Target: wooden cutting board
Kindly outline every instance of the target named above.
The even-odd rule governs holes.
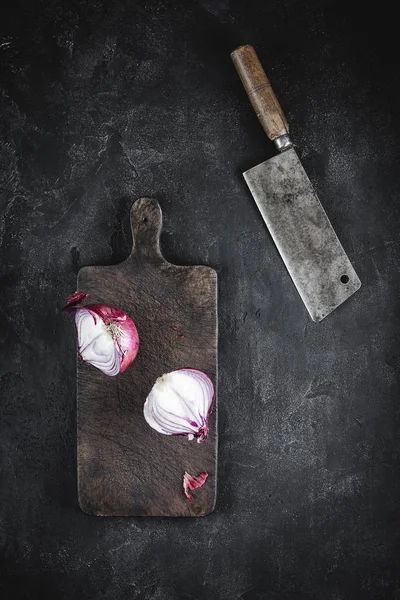
[[[217,432],[216,397],[209,420],[209,437],[202,443],[188,440],[187,436],[167,436],[156,432],[144,421],[143,404],[157,378],[164,373],[184,367],[191,367],[205,372],[212,379],[216,391],[217,363],[217,275],[213,269],[203,266],[186,267],[172,265],[165,260],[160,252],[159,239],[162,223],[162,214],[158,202],[149,198],[141,198],[134,203],[131,212],[131,223],[134,243],[132,253],[125,262],[114,266],[84,267],[78,273],[78,289],[90,294],[88,302],[112,304],[125,311],[135,322],[140,338],[139,352],[133,364],[123,373],[115,377],[108,377],[93,367],[79,360],[77,370],[77,452],[79,505],[85,513],[102,516],[204,516],[213,510],[216,497]],[[194,476],[205,470],[210,474],[203,487],[192,492],[194,499],[189,501],[183,493],[183,478],[185,471]]]

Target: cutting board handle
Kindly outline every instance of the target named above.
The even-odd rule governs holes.
[[[241,45],[231,53],[231,57],[247,94],[265,132],[269,139],[273,141],[282,136],[288,136],[289,131],[289,127],[286,119],[273,90],[254,49],[251,45]],[[277,143],[278,148],[281,149],[279,144]]]
[[[160,236],[162,228],[162,212],[159,204],[156,200],[146,197],[142,197],[135,201],[131,209],[130,217],[133,242],[133,247],[129,259],[141,260],[156,265],[166,262],[161,253],[160,246]]]

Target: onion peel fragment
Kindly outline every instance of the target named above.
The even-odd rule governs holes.
[[[185,496],[191,501],[193,497],[189,492],[189,490],[193,490],[203,486],[208,477],[208,473],[204,471],[200,473],[200,474],[196,476],[192,476],[186,472],[184,473],[183,482],[183,487]]]

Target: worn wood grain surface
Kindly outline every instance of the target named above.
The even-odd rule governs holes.
[[[159,239],[162,223],[161,209],[157,201],[142,197],[134,203],[130,214],[134,244],[131,255],[121,264],[104,267],[83,267],[78,274],[78,288],[90,294],[90,301],[112,304],[126,311],[134,320],[140,336],[139,354],[133,364],[123,373],[116,377],[107,377],[91,366],[79,360],[77,377],[78,475],[79,502],[83,511],[93,515],[112,516],[144,515],[161,516],[201,516],[213,511],[216,494],[217,439],[216,422],[216,399],[209,422],[209,438],[201,444],[184,436],[166,436],[158,433],[148,426],[143,417],[143,404],[155,380],[164,373],[187,366],[201,370],[211,377],[216,388],[217,360],[217,279],[215,270],[204,266],[185,267],[172,265],[165,260],[160,252]],[[184,496],[182,484],[185,470],[194,476],[205,470],[210,474],[203,487],[195,491],[192,502]]]
[[[242,45],[237,48],[231,53],[231,57],[247,94],[261,124],[265,132],[270,140],[274,140],[279,137],[289,133],[289,126],[285,116],[261,63],[254,49],[251,45]]]

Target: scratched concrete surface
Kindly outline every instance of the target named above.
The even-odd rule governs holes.
[[[362,12],[341,0],[272,0],[268,2],[229,0],[105,2],[42,0],[10,3],[1,24],[0,50],[1,72],[0,146],[1,400],[0,593],[2,600],[45,598],[126,600],[321,600],[400,598],[398,566],[400,486],[399,403],[399,214],[400,72],[393,20],[364,6]],[[59,310],[66,296],[74,290],[77,271],[81,265],[117,263],[125,258],[131,246],[128,213],[133,198],[150,194],[159,200],[166,218],[162,246],[168,259],[179,264],[208,264],[218,270],[220,301],[220,423],[219,490],[216,512],[203,519],[98,519],[83,515],[77,504],[75,458],[75,346],[73,329]],[[239,43],[254,43],[289,119],[297,149],[364,287],[320,325],[312,322],[286,272],[240,173],[274,154],[239,84],[228,53]]]

